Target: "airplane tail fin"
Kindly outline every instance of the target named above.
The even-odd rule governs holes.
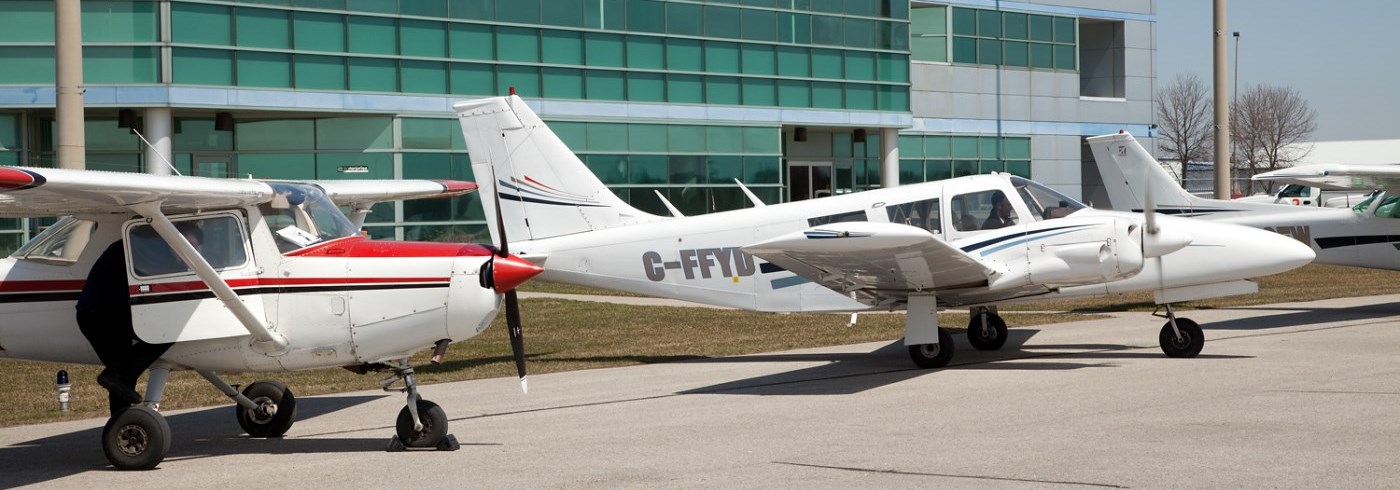
[[[498,191],[503,221],[511,241],[532,240],[573,234],[660,218],[635,209],[613,194],[517,95],[457,102],[454,106],[462,127],[493,241],[497,241],[495,198]]]
[[[1189,208],[1201,204],[1201,199],[1184,190],[1174,177],[1168,174],[1151,154],[1130,134],[1119,133],[1087,138],[1107,191],[1111,205],[1115,210],[1140,212],[1145,208],[1144,197],[1147,191],[1146,186],[1151,186],[1151,195],[1157,207],[1176,208]]]

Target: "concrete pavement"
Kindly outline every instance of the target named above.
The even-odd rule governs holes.
[[[508,487],[939,487],[1018,488],[1295,487],[1394,487],[1400,480],[1400,295],[1185,313],[1205,326],[1208,343],[1197,359],[1166,359],[1155,344],[1162,320],[1138,313],[1054,326],[1012,328],[1012,339],[1001,352],[974,352],[960,335],[954,367],[930,371],[912,370],[902,345],[874,343],[726,358],[532,376],[530,395],[521,395],[515,379],[494,379],[424,386],[424,396],[444,406],[463,448],[455,452],[384,452],[402,396],[368,392],[299,399],[299,421],[284,439],[254,440],[241,435],[229,406],[166,413],[175,435],[169,458],[154,472],[128,473],[108,470],[98,445],[102,419],[0,429],[0,486],[186,488],[200,486],[271,485]]]

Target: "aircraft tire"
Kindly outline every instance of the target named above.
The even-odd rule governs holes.
[[[105,457],[116,469],[140,471],[153,469],[162,462],[170,447],[170,429],[165,419],[153,409],[145,406],[137,405],[119,411],[105,424],[102,435],[102,444]]]
[[[977,350],[992,351],[1002,349],[1008,338],[1007,326],[1003,318],[996,314],[988,313],[986,317],[990,328],[984,328],[981,324],[981,315],[972,315],[967,332],[967,337],[972,346]]]
[[[908,349],[911,358],[918,367],[925,369],[941,368],[947,366],[953,357],[955,349],[951,335],[944,328],[938,328],[938,334],[939,344],[929,344],[909,345]]]
[[[1194,358],[1202,351],[1204,344],[1204,336],[1201,327],[1195,322],[1189,319],[1177,318],[1175,322],[1183,337],[1179,342],[1173,330],[1170,321],[1165,324],[1160,332],[1159,339],[1162,350],[1168,357],[1177,358]]]
[[[419,399],[417,407],[418,412],[424,427],[422,431],[415,431],[412,414],[406,405],[400,412],[396,422],[396,432],[399,439],[405,447],[414,448],[436,448],[448,434],[448,420],[443,409],[434,402]]]
[[[277,410],[275,414],[269,417],[238,405],[234,406],[239,426],[251,437],[258,438],[281,437],[287,432],[295,421],[296,399],[290,389],[280,382],[272,380],[260,380],[249,385],[242,391],[243,395],[257,404],[270,403],[276,404]]]

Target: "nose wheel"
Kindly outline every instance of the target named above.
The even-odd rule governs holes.
[[[393,375],[381,381],[384,391],[401,391],[407,394],[406,406],[400,411],[395,424],[396,434],[389,442],[388,451],[395,452],[410,449],[433,449],[447,451],[454,451],[461,448],[454,435],[448,434],[448,420],[443,409],[435,403],[423,399],[419,396],[413,374],[413,370],[404,358],[395,366]],[[405,385],[401,388],[391,387],[400,381]]]
[[[1204,338],[1203,331],[1197,323],[1189,319],[1176,317],[1169,304],[1166,307],[1166,316],[1168,320],[1162,328],[1159,334],[1159,342],[1162,350],[1168,357],[1177,358],[1194,358],[1202,351],[1204,344]]]

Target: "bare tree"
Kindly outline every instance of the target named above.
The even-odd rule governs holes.
[[[1174,159],[1181,163],[1182,172],[1179,178],[1184,179],[1187,162],[1208,160],[1212,157],[1213,145],[1213,109],[1207,86],[1194,74],[1178,74],[1174,81],[1157,94],[1156,106],[1159,129],[1156,135],[1159,149],[1167,159]]]
[[[1302,145],[1311,135],[1316,128],[1316,113],[1295,89],[1275,86],[1259,85],[1247,89],[1231,107],[1231,137],[1234,148],[1234,168],[1250,176],[1257,173],[1287,167],[1307,155],[1311,150],[1311,145]],[[1266,192],[1273,192],[1274,183],[1249,181],[1250,188],[1245,192],[1252,193],[1257,184]]]

